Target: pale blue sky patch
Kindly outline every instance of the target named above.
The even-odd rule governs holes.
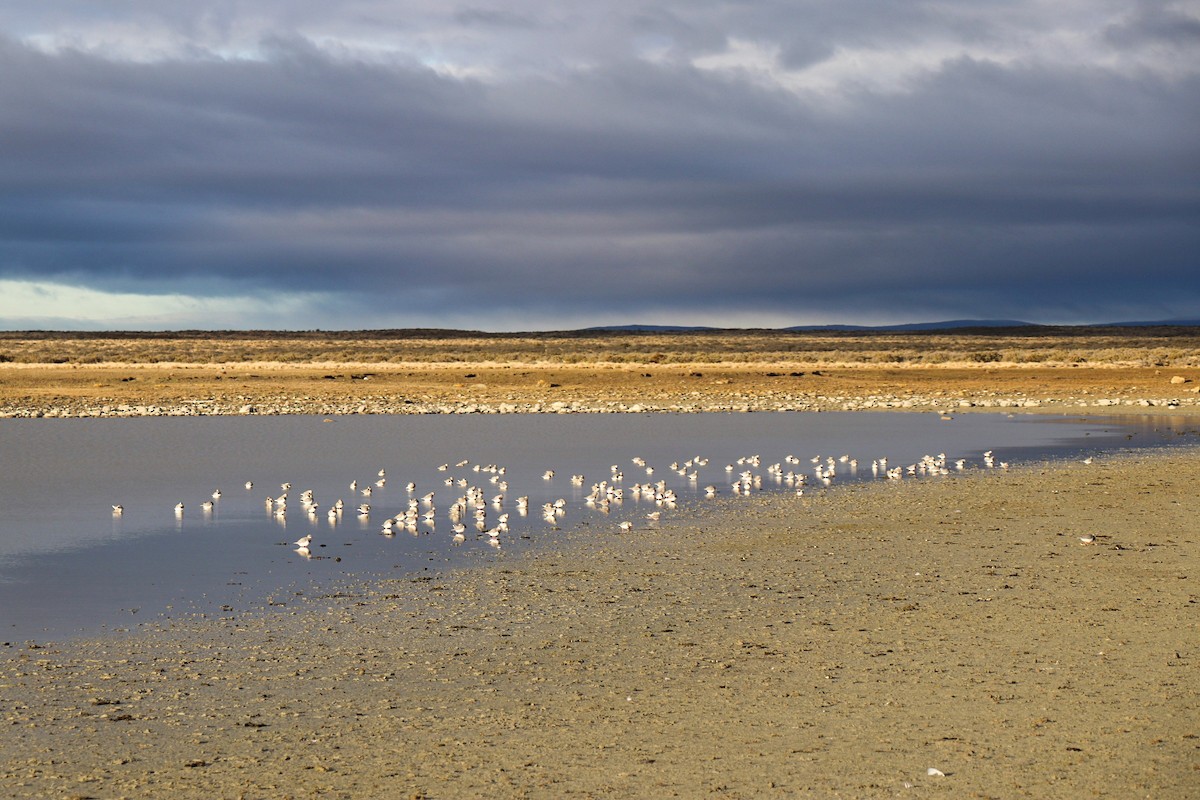
[[[283,292],[270,297],[201,297],[178,294],[151,294],[103,291],[85,287],[36,281],[0,279],[0,327],[7,329],[124,329],[139,330],[240,328],[246,318],[274,320],[273,328],[293,319],[320,318],[321,297]]]

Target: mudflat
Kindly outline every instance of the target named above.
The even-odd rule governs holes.
[[[0,786],[11,797],[790,797],[1193,798],[1200,775],[1200,670],[1197,663],[1200,556],[1200,452],[1175,451],[833,488],[822,492],[717,500],[688,517],[624,534],[576,534],[552,552],[503,559],[492,567],[446,574],[416,575],[286,598],[270,610],[172,622],[134,634],[60,644],[11,643],[1,652],[0,689],[5,700]]]

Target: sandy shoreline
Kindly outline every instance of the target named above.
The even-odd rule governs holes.
[[[767,496],[704,507],[695,517],[623,537],[582,540],[560,552],[510,558],[494,567],[447,575],[413,576],[296,600],[273,613],[184,622],[130,636],[5,650],[0,667],[6,722],[0,782],[14,797],[595,797],[599,796],[840,797],[1186,797],[1200,776],[1200,678],[1196,669],[1200,454],[1192,449],[932,480],[842,487],[821,497]]]
[[[974,366],[834,366],[784,361],[763,363],[601,363],[279,364],[0,364],[0,418],[314,414],[588,413],[917,410],[950,413],[1005,410],[1108,413],[1172,413],[1200,408],[1200,372],[1195,369],[1091,365],[1082,367]]]

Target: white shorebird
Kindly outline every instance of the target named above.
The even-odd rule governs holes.
[[[219,500],[223,493],[218,489],[212,493],[212,500]]]
[[[1092,534],[1086,534],[1079,537],[1080,542],[1084,544],[1093,544],[1096,540],[1096,536]]]
[[[116,504],[118,505],[112,505],[112,510],[113,514],[118,516],[122,514],[124,509],[122,505]]]
[[[184,505],[181,501],[175,505],[174,510],[177,515],[181,515],[184,510]]]
[[[295,541],[294,544],[302,548],[308,548],[311,544],[313,540],[313,536],[309,534]]]

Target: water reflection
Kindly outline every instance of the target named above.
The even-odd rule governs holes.
[[[562,530],[581,527],[613,537],[661,522],[710,497],[764,491],[813,491],[844,480],[914,479],[1054,455],[1097,453],[1111,447],[1168,443],[1195,432],[1195,421],[1169,417],[1111,420],[972,415],[946,420],[932,414],[772,414],[355,417],[157,418],[106,420],[17,420],[0,423],[0,449],[6,466],[0,495],[0,639],[47,638],[130,623],[132,613],[255,602],[293,581],[462,566],[533,546],[552,546]]]

